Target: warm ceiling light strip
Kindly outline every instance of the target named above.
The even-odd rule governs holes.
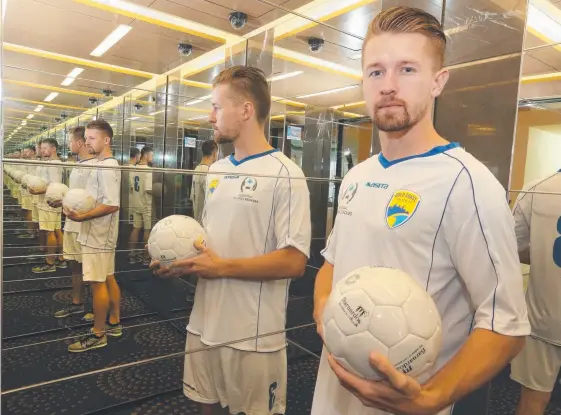
[[[73,109],[80,110],[85,110],[85,108],[65,105],[55,104],[30,100],[17,98],[7,97],[3,97],[3,100],[22,102],[36,104],[50,107],[59,108]]]
[[[314,57],[298,52],[275,46],[274,49],[274,57],[289,61],[323,71],[327,71],[356,79],[362,79],[362,71],[360,70],[353,69],[337,63]]]
[[[224,31],[176,16],[127,1],[119,0],[74,0],[75,2],[80,3],[106,11],[139,20],[144,22],[188,34],[220,43],[225,43],[233,36]]]
[[[84,92],[80,91],[72,90],[64,88],[50,86],[46,85],[36,84],[29,82],[19,81],[15,80],[5,79],[4,82],[10,84],[34,88],[47,90],[57,92],[65,93],[90,97],[96,97],[101,98],[105,97],[101,94]]]
[[[82,66],[86,66],[99,69],[145,78],[154,78],[155,74],[150,73],[108,64],[70,56],[36,49],[4,42],[3,44],[4,50],[25,54],[38,57],[70,63]]]
[[[552,72],[550,73],[524,76],[521,78],[521,82],[524,83],[548,82],[558,81],[561,80],[561,72]]]
[[[365,105],[367,103],[364,101],[360,101],[358,102],[347,104],[339,105],[331,107],[333,109],[339,110],[340,109],[344,109],[358,107]]]

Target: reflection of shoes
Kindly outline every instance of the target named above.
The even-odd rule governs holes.
[[[134,256],[129,256],[129,264],[133,264],[138,263],[142,261],[142,259]]]
[[[118,337],[122,336],[123,332],[122,333],[123,327],[121,324],[119,324],[112,326],[110,324],[106,324],[105,329],[106,335],[109,336],[114,337]]]
[[[41,273],[56,272],[56,267],[55,265],[43,264],[45,265],[40,265],[32,268],[32,272],[35,273]]]
[[[59,268],[67,268],[67,262],[64,260],[56,260],[55,263],[56,267]]]
[[[35,237],[35,235],[28,233],[23,233],[25,234],[18,235],[17,238],[20,239],[34,239]]]
[[[82,321],[83,320],[87,322],[91,322],[94,321],[94,314],[92,313],[87,313],[82,317]]]
[[[94,349],[105,347],[107,344],[107,336],[103,335],[99,337],[93,333],[91,329],[87,336],[72,344],[68,346],[68,351],[75,353],[83,352]]]
[[[79,305],[74,304],[70,304],[70,305],[56,312],[55,312],[54,316],[57,318],[62,318],[75,314],[80,314],[84,312],[84,306],[83,304]]]
[[[145,266],[149,266],[151,262],[151,259],[149,258],[144,258],[143,261],[143,265]]]

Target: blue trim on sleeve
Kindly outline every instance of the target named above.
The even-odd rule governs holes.
[[[428,157],[440,154],[452,149],[457,148],[461,145],[456,142],[450,144],[435,147],[428,151],[424,153],[410,156],[390,161],[385,158],[381,152],[378,156],[379,161],[383,168],[388,168],[394,165],[408,160],[417,158]]]
[[[248,161],[262,157],[276,152],[279,152],[280,150],[275,148],[264,152],[252,155],[240,160],[239,161],[235,159],[234,154],[230,154],[229,158],[231,162],[234,166],[237,166]]]
[[[471,183],[473,200],[474,205],[476,213],[480,227],[486,246],[488,252],[488,256],[490,260],[495,273],[496,279],[496,285],[493,294],[493,310],[491,324],[491,329],[494,333],[494,323],[496,303],[496,294],[498,286],[498,274],[495,263],[493,260],[491,252],[489,248],[489,243],[485,234],[481,220],[475,194],[475,189],[472,176],[467,168],[463,162],[457,158],[447,154],[445,154],[449,157],[455,160],[461,164],[467,173]]]

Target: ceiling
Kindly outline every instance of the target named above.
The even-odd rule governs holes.
[[[132,128],[144,128],[158,122],[158,113],[162,110],[161,93],[167,75],[181,81],[170,104],[178,108],[179,120],[189,125],[203,124],[210,108],[209,97],[211,80],[224,66],[225,57],[231,47],[274,28],[274,39],[272,76],[298,74],[286,79],[272,81],[271,88],[273,97],[272,118],[276,120],[316,107],[337,109],[345,119],[367,116],[360,87],[361,69],[360,50],[369,22],[381,10],[381,0],[8,0],[3,32],[3,110],[5,136],[11,144],[17,144],[62,127],[68,122],[76,124],[94,116],[97,110],[116,123],[120,116],[118,104],[125,104],[127,119]],[[444,26],[450,40],[445,64],[453,67],[458,63],[479,61],[494,56],[516,52],[524,31],[525,3],[517,0],[476,0],[468,2],[448,1]],[[556,73],[561,77],[561,47],[552,45],[561,40],[561,1],[534,0],[532,6],[522,72],[527,80],[522,82],[521,95],[527,97],[561,94]],[[101,56],[91,56],[91,52],[121,24],[130,28],[122,38]],[[411,5],[421,7],[437,16],[442,16],[442,0],[410,0]],[[236,11],[247,13],[247,24],[237,31],[230,23],[229,14]],[[324,48],[318,53],[311,53],[307,41],[311,37],[324,39]],[[554,20],[557,28],[545,30],[540,12]],[[69,85],[60,85],[75,68],[84,69]],[[178,43],[190,44],[193,52],[187,57],[178,52]],[[51,92],[59,94],[49,102],[44,101]],[[393,2],[384,0],[384,8]]]

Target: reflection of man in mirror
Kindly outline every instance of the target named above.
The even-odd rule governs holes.
[[[120,323],[120,305],[121,293],[115,277],[115,252],[118,235],[121,175],[120,170],[108,167],[118,167],[118,161],[112,156],[111,145],[114,131],[106,121],[99,119],[89,123],[85,130],[86,145],[91,156],[97,158],[97,166],[107,166],[96,170],[95,173],[88,176],[85,189],[96,201],[95,208],[82,214],[72,210],[65,211],[66,216],[76,222],[82,222],[78,239],[81,245],[83,281],[90,282],[93,299],[94,326],[86,336],[68,347],[69,352],[82,352],[107,346],[107,336],[118,337],[122,335],[122,327]]]
[[[290,280],[302,276],[305,270],[311,242],[310,202],[307,184],[302,170],[280,151],[270,146],[264,135],[264,125],[271,109],[271,96],[266,77],[258,68],[237,66],[222,71],[213,82],[212,109],[209,121],[213,124],[216,143],[233,143],[234,154],[214,163],[209,169],[203,223],[207,236],[206,247],[197,243],[200,255],[190,259],[177,261],[156,271],[160,275],[195,275],[199,277],[192,312],[189,320],[184,371],[184,392],[187,397],[202,404],[204,414],[285,414],[286,408],[287,364],[285,322]],[[242,192],[242,184],[250,176],[254,182],[248,192]],[[204,350],[225,343],[229,345]]]
[[[72,280],[72,302],[54,313],[55,318],[63,318],[75,314],[80,314],[85,313],[82,274],[82,263],[81,246],[78,240],[79,233],[81,228],[81,223],[75,222],[68,218],[66,218],[64,230],[63,243],[63,251],[65,260],[69,261],[71,270]],[[76,156],[78,164],[85,165],[97,164],[97,158],[89,154],[88,148],[86,147],[85,130],[84,126],[78,126],[70,130],[70,137],[69,148],[72,154]],[[91,168],[84,168],[76,167],[71,169],[68,181],[68,185],[69,189],[85,189],[88,178],[91,174],[95,174],[95,170]],[[82,318],[87,321],[93,321],[93,313],[88,313]]]
[[[344,178],[341,190],[357,183],[354,196],[345,206],[341,206],[332,231],[323,254],[325,261],[315,280],[314,313],[319,333],[323,337],[323,312],[332,289],[349,273],[366,265],[400,269],[417,281],[433,298],[442,320],[442,342],[435,364],[419,377],[409,376],[396,368],[397,356],[409,355],[401,348],[406,342],[391,319],[377,321],[395,338],[376,339],[388,346],[390,362],[384,354],[369,350],[364,354],[351,346],[344,352],[364,360],[364,371],[376,370],[384,381],[367,380],[347,370],[324,347],[319,367],[311,415],[450,414],[454,403],[483,386],[498,374],[521,349],[530,331],[512,218],[503,187],[485,166],[455,143],[448,141],[435,130],[432,115],[435,99],[441,95],[450,74],[444,62],[447,37],[438,19],[423,10],[407,7],[391,7],[380,12],[370,24],[363,46],[363,94],[369,114],[379,132],[381,152],[352,168]],[[358,336],[373,334],[365,331]]]
[[[138,171],[131,173],[130,179],[131,199],[129,199],[130,206],[130,210],[132,217],[133,227],[130,237],[130,244],[129,263],[143,262],[145,266],[150,264],[147,251],[142,248],[148,243],[152,222],[152,172],[149,170],[153,160],[153,149],[148,146],[144,146],[140,152],[140,160],[136,166]],[[140,232],[143,231],[143,244],[139,244]]]
[[[197,174],[193,176],[190,198],[193,206],[193,214],[195,219],[200,223],[202,223],[202,218],[207,187],[206,174]],[[202,172],[207,173],[210,166],[217,160],[218,147],[215,141],[211,140],[203,141],[201,148],[203,157],[199,165],[195,169],[196,172]]]
[[[134,176],[133,170],[124,172],[123,178],[128,185],[128,202],[125,206],[121,206],[124,208],[123,217],[126,218],[126,224],[128,224],[126,231],[127,235],[132,231],[134,218],[132,213],[133,201],[132,203],[134,193],[132,185],[132,179]],[[140,160],[140,150],[135,147],[131,147],[129,157],[129,167],[135,167]],[[132,263],[131,256],[134,252],[129,252],[129,262]],[[130,245],[128,249],[131,249]]]

